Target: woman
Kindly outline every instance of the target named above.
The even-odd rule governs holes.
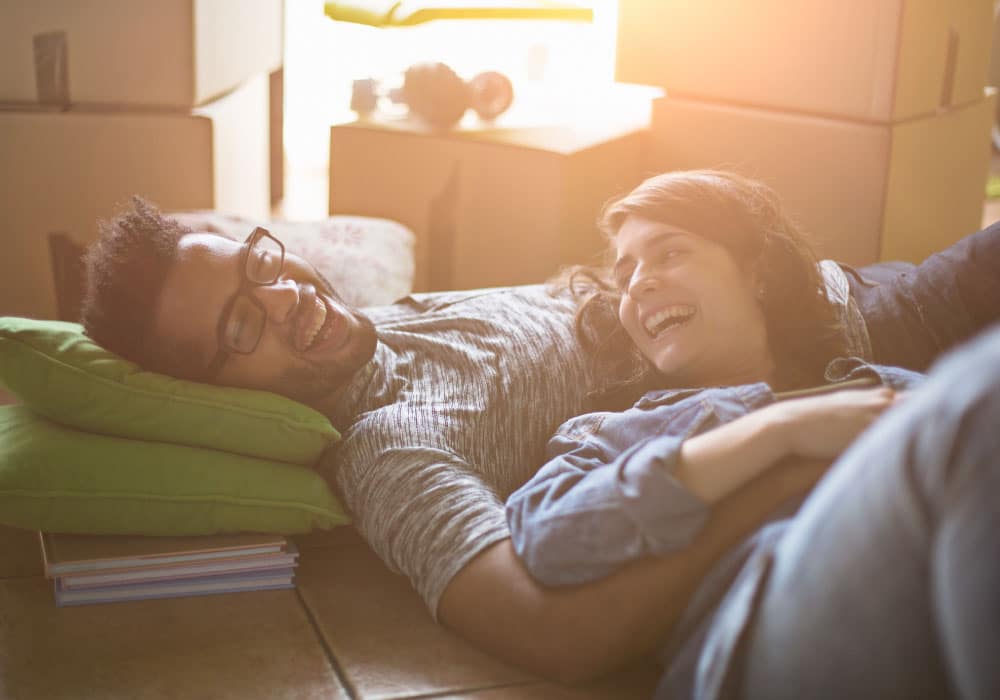
[[[594,344],[595,370],[607,372],[609,390],[627,388],[652,375],[663,389],[647,392],[630,410],[582,416],[565,424],[549,444],[549,462],[507,501],[514,544],[533,576],[550,585],[585,583],[604,576],[634,559],[667,554],[690,545],[718,505],[733,502],[777,470],[809,469],[817,460],[834,466],[800,509],[796,498],[765,518],[745,523],[745,539],[723,555],[701,582],[666,653],[667,669],[657,693],[663,697],[939,697],[954,692],[970,697],[1000,697],[1000,675],[993,662],[1000,645],[998,626],[981,622],[1000,619],[1000,472],[995,456],[1000,450],[1000,330],[994,331],[933,372],[925,386],[914,372],[837,356],[885,342],[884,326],[859,327],[849,298],[832,301],[829,291],[844,287],[837,268],[820,266],[767,187],[731,174],[704,171],[659,175],[608,207],[603,221],[616,253],[613,267],[588,274],[596,289],[581,307],[580,326]],[[998,313],[996,298],[969,304],[969,324],[922,346],[921,352],[955,342]],[[885,318],[885,326],[910,323],[906,318]],[[916,354],[907,359],[918,365],[930,358]]]

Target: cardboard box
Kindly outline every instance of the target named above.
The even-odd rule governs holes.
[[[0,101],[29,103],[142,105],[188,109],[222,95],[256,74],[272,72],[283,64],[283,0],[37,0],[5,3],[0,28]]]
[[[893,124],[869,124],[666,97],[654,101],[650,168],[656,172],[697,168],[731,169],[764,181],[776,189],[793,218],[816,240],[821,256],[859,265],[881,260],[905,260],[917,262],[979,228],[991,151],[990,133],[996,96],[992,87],[977,102],[924,118]]]
[[[989,0],[844,0],[837,2],[771,0],[619,0],[616,80],[664,86],[672,95],[870,121],[897,121],[930,114],[940,107],[964,104],[978,99],[987,83],[993,21],[993,1]]]
[[[607,245],[594,225],[603,203],[610,197],[634,186],[639,178],[649,101],[638,123],[609,125],[595,129],[575,129],[571,126],[509,129],[476,127],[436,133],[407,120],[355,122],[332,126],[330,140],[330,213],[386,217],[403,223],[416,233],[416,291],[485,287],[544,282],[556,273],[560,265],[592,261]]]
[[[54,318],[57,312],[48,241],[51,233],[66,233],[82,245],[96,237],[98,219],[111,218],[132,194],[140,194],[166,210],[218,209],[251,217],[265,217],[269,214],[268,147],[268,79],[263,74],[227,96],[187,113],[85,110],[55,111],[0,111],[0,162],[4,163],[0,184],[0,209],[3,213],[4,254],[0,256],[0,314]]]

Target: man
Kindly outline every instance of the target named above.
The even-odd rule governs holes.
[[[691,549],[673,556],[640,561],[599,582],[573,588],[545,589],[530,577],[511,547],[502,500],[541,464],[547,439],[565,419],[591,409],[589,365],[573,331],[573,303],[536,287],[418,295],[363,313],[349,307],[307,262],[284,251],[279,241],[258,229],[244,243],[185,230],[139,199],[130,209],[108,224],[88,255],[88,291],[82,318],[89,334],[105,347],[151,370],[200,381],[276,391],[322,410],[343,433],[342,442],[320,468],[351,511],[359,531],[389,567],[407,575],[438,621],[494,654],[544,675],[567,681],[597,675],[653,648],[676,621],[693,587],[717,558],[781,502],[808,487],[822,471],[822,464],[777,469],[717,508]]]

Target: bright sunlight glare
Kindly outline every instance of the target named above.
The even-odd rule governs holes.
[[[503,126],[531,126],[601,118],[602,90],[609,89],[613,81],[616,10],[616,0],[596,0],[593,24],[554,21],[444,20],[406,27],[380,28],[334,21],[323,15],[323,0],[287,0],[285,32],[285,94],[284,135],[287,171],[286,194],[282,215],[291,218],[321,218],[326,216],[329,125],[355,118],[349,108],[352,80],[369,77],[390,81],[415,62],[442,61],[467,80],[483,70],[503,71],[513,82],[516,102],[497,122]],[[477,119],[470,110],[463,125]]]

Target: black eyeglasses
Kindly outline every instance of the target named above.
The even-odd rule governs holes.
[[[217,330],[218,350],[209,364],[205,374],[205,381],[213,380],[231,354],[250,354],[255,350],[263,334],[267,318],[267,310],[249,291],[254,287],[271,285],[277,281],[283,269],[285,249],[282,243],[263,227],[257,227],[246,239],[241,257],[241,283],[237,291],[227,302],[220,316]]]

